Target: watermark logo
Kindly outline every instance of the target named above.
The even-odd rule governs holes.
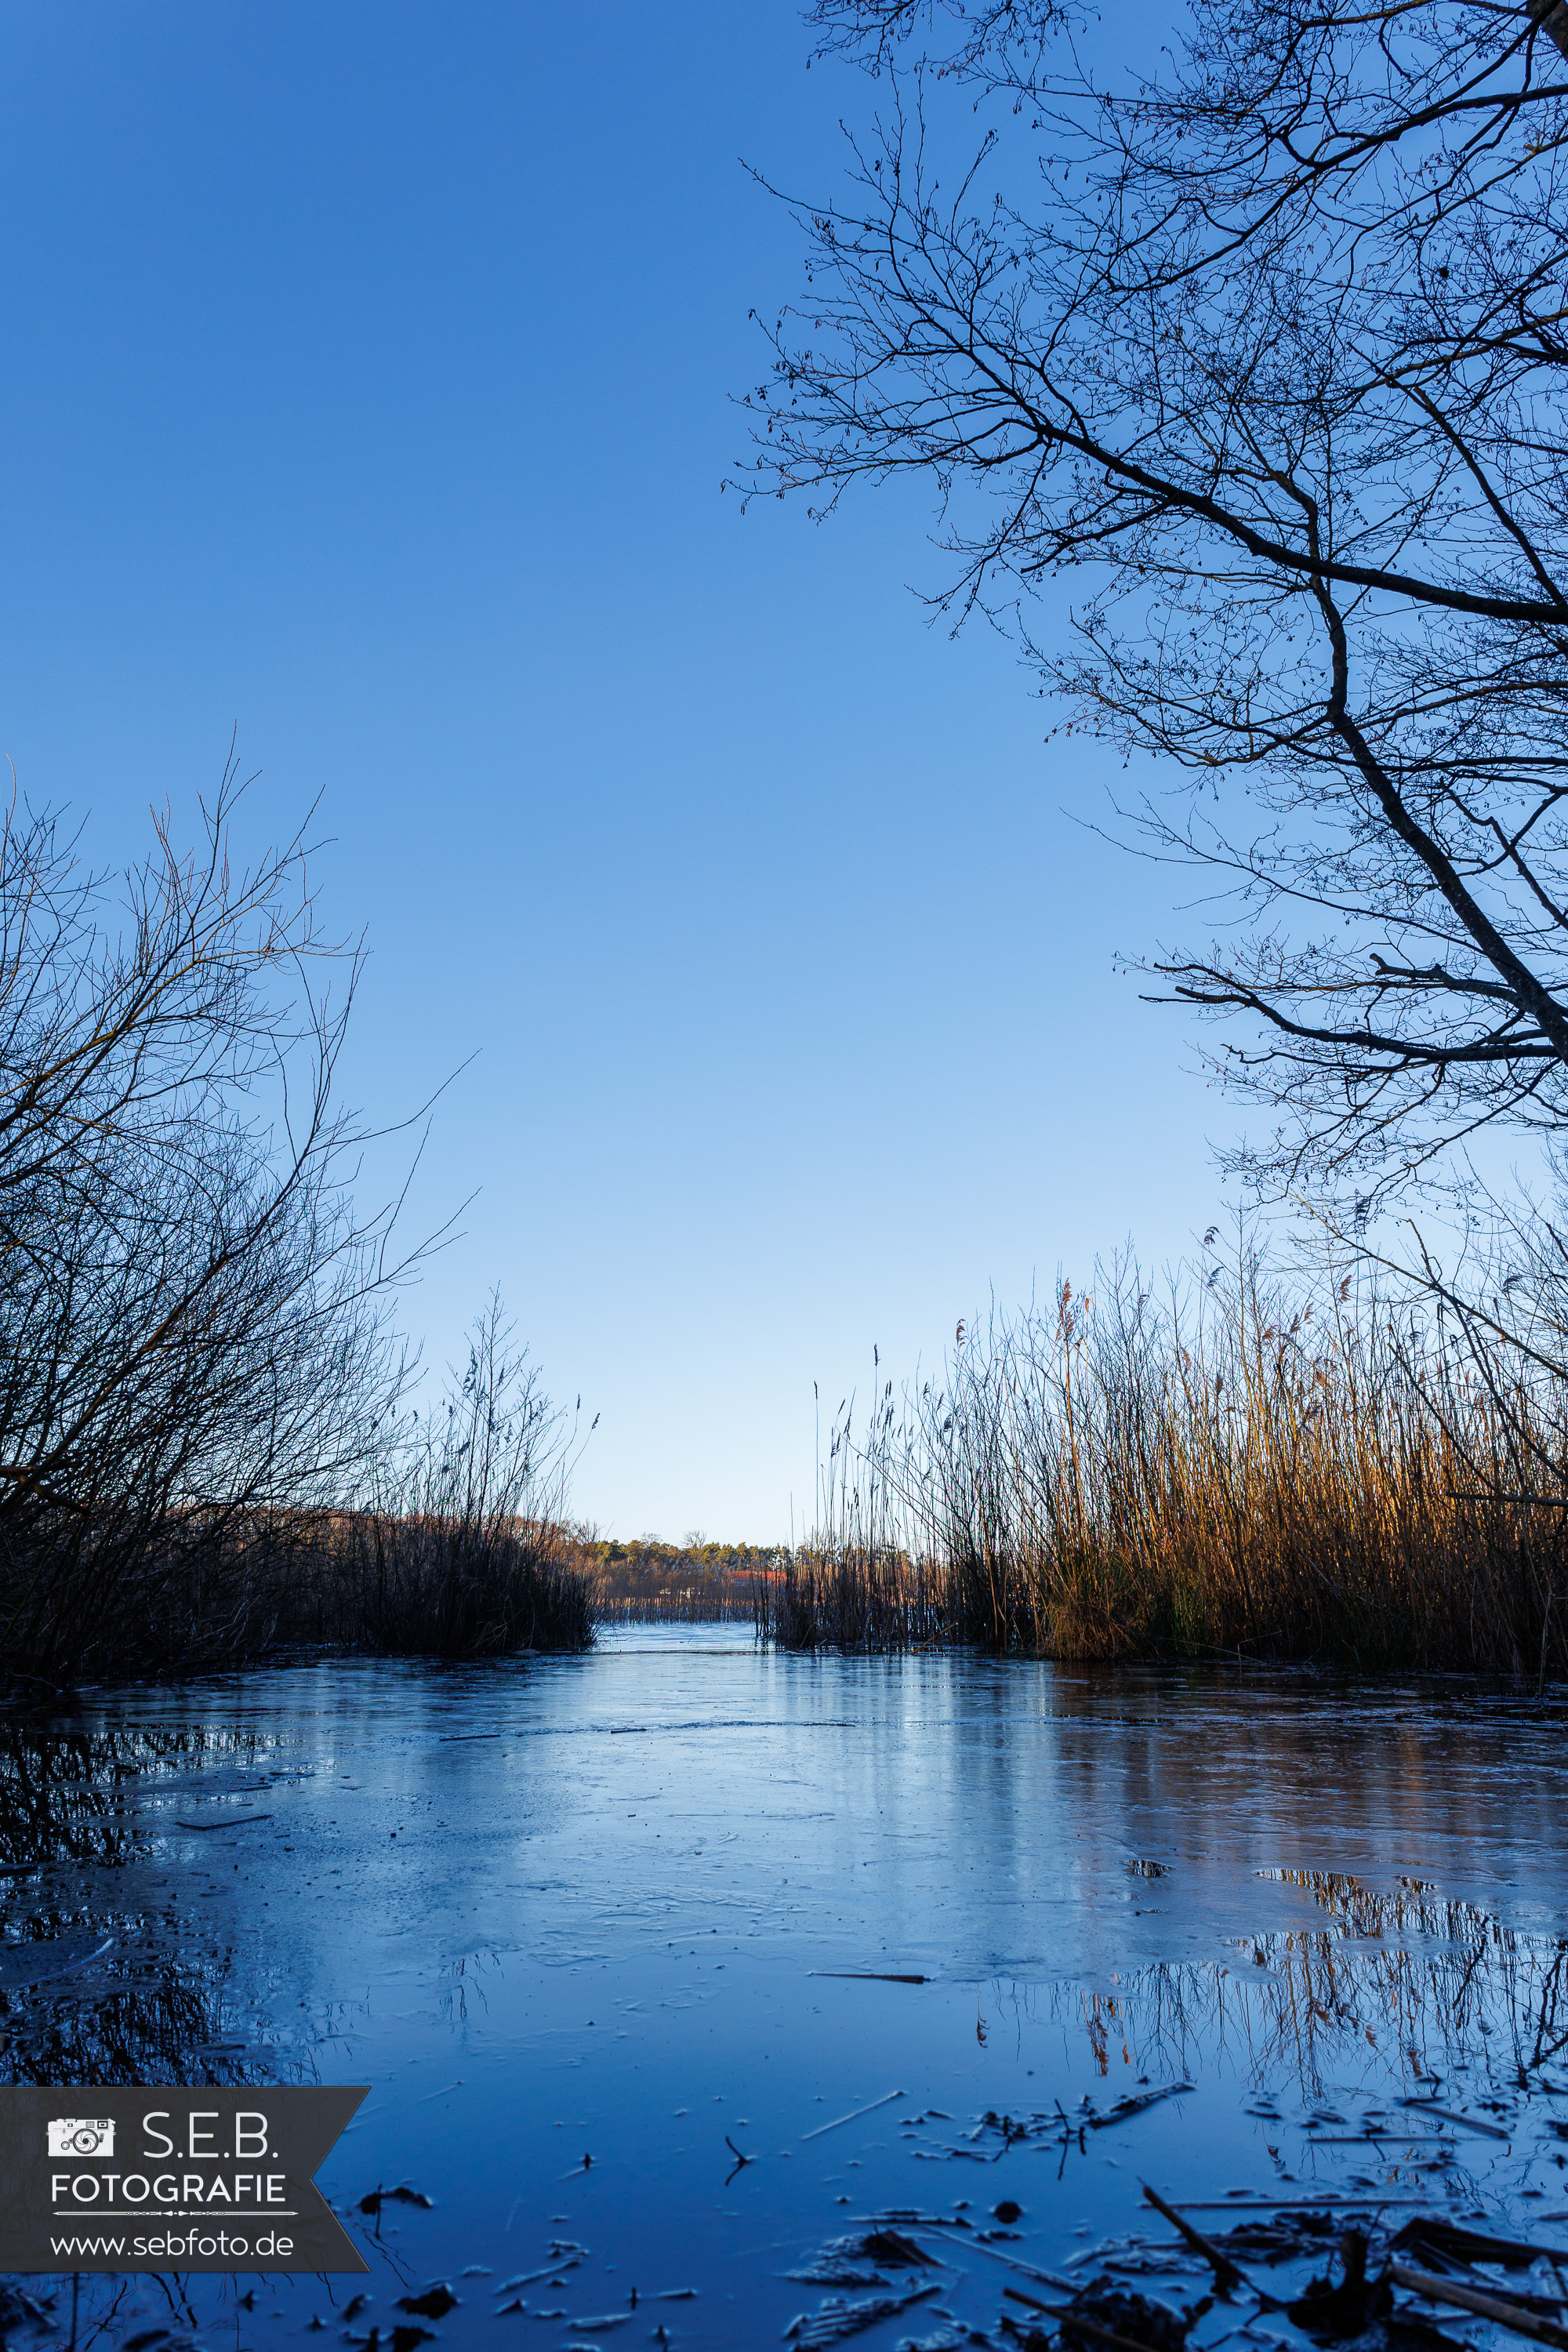
[[[62,2117],[50,2119],[47,2126],[47,2154],[52,2158],[80,2158],[112,2157],[114,2150],[115,2124],[111,2118],[94,2118]]]
[[[363,2272],[368,2268],[312,2178],[366,2095],[364,2087],[125,2085],[90,2089],[0,2085],[0,2273],[147,2272]],[[61,2114],[67,2105],[93,2106],[91,2115]]]

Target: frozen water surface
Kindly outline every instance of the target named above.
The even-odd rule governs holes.
[[[510,2347],[1020,2344],[1088,2280],[1156,2296],[1194,2345],[1308,2343],[1287,2309],[1348,2218],[1372,2230],[1375,2262],[1411,2214],[1568,2250],[1568,1773],[1563,1703],[1428,1684],[1345,1685],[1247,1671],[1199,1677],[957,1658],[809,1660],[759,1653],[728,1629],[627,1629],[588,1656],[470,1670],[346,1662],[93,1696],[76,1715],[0,1726],[0,2032],[12,2081],[319,2080],[370,2084],[370,2097],[320,2178],[373,2264],[365,2281],[82,2281],[78,2340],[162,2352],[184,2338],[247,2349],[320,2332],[383,2352]],[[1142,2200],[1143,2181],[1245,2259],[1269,2307],[1232,2286]],[[1470,2311],[1405,2304],[1384,2343],[1509,2341]],[[69,2282],[20,2281],[36,2308],[0,2302],[0,2333],[69,2332]],[[1463,2277],[1552,2312],[1556,2269],[1518,2264]],[[1321,2242],[1262,2225],[1310,2201]],[[1394,2254],[1437,2275],[1440,2247]]]

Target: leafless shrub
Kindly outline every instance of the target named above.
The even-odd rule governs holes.
[[[124,877],[119,908],[55,819],[12,805],[0,827],[0,1652],[10,1673],[58,1682],[87,1672],[256,1645],[303,1510],[327,1504],[362,1470],[400,1375],[384,1314],[391,1217],[356,1218],[346,1187],[356,1138],[332,1097],[359,964],[357,950],[336,959],[343,983],[335,1001],[314,977],[335,958],[314,917],[301,837],[241,872],[230,865],[229,835],[238,789],[232,764],[205,820],[200,855],[181,856],[161,818],[152,856]]]

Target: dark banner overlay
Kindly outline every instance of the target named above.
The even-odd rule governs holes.
[[[0,2273],[246,2272],[363,2273],[368,2268],[313,2183],[316,2172],[367,2094],[365,2087],[156,2085],[101,2088],[0,2087]]]

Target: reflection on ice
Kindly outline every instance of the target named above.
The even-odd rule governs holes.
[[[133,1867],[156,1864],[170,1828],[180,1828],[176,1807],[270,1787],[266,1740],[203,1727],[84,1731],[44,1729],[24,1719],[0,1724],[0,1844],[5,1884],[5,1933],[0,1938],[0,2080],[77,2083],[297,2080],[301,2068],[284,2050],[257,2045],[233,2031],[233,1965],[190,1950],[175,1903],[127,1904],[124,1877]],[[172,1880],[153,1870],[142,1894],[164,1892]]]
[[[1416,1881],[1400,1881],[1385,1894],[1343,1875],[1279,1870],[1268,1874],[1304,1889],[1331,1917],[1330,1927],[1250,1934],[1232,1939],[1229,1961],[1157,1963],[1124,1973],[1116,1992],[1091,1990],[1079,1997],[1083,2022],[1099,2073],[1109,2074],[1112,2052],[1142,2073],[1184,2074],[1199,2062],[1231,2066],[1248,2085],[1291,2084],[1304,2095],[1320,2096],[1326,2081],[1382,2053],[1381,2079],[1392,2076],[1412,2093],[1478,2064],[1527,2088],[1527,2077],[1568,2047],[1568,1940],[1509,1928],[1470,1902],[1439,1900]]]
[[[481,1672],[346,1665],[113,1696],[62,1723],[13,1720],[0,1740],[0,2066],[12,2081],[363,2081],[372,2094],[321,2180],[374,2269],[348,2301],[329,2283],[83,2281],[77,2334],[114,2352],[180,2352],[176,2336],[245,2352],[322,2329],[366,2352],[599,2341],[686,2347],[1057,2341],[1065,2352],[1109,2352],[1107,2332],[1149,2350],[1167,2323],[1197,2352],[1235,2337],[1304,2348],[1347,2315],[1380,2352],[1501,2338],[1499,2323],[1398,2283],[1396,2272],[1545,2303],[1555,2286],[1532,2248],[1568,2244],[1568,1812],[1561,1709],[1250,1681],[1077,1675],[973,1660],[783,1661],[733,1643],[626,1642],[592,1657]],[[69,2335],[69,2285],[21,2281],[0,2336]]]

